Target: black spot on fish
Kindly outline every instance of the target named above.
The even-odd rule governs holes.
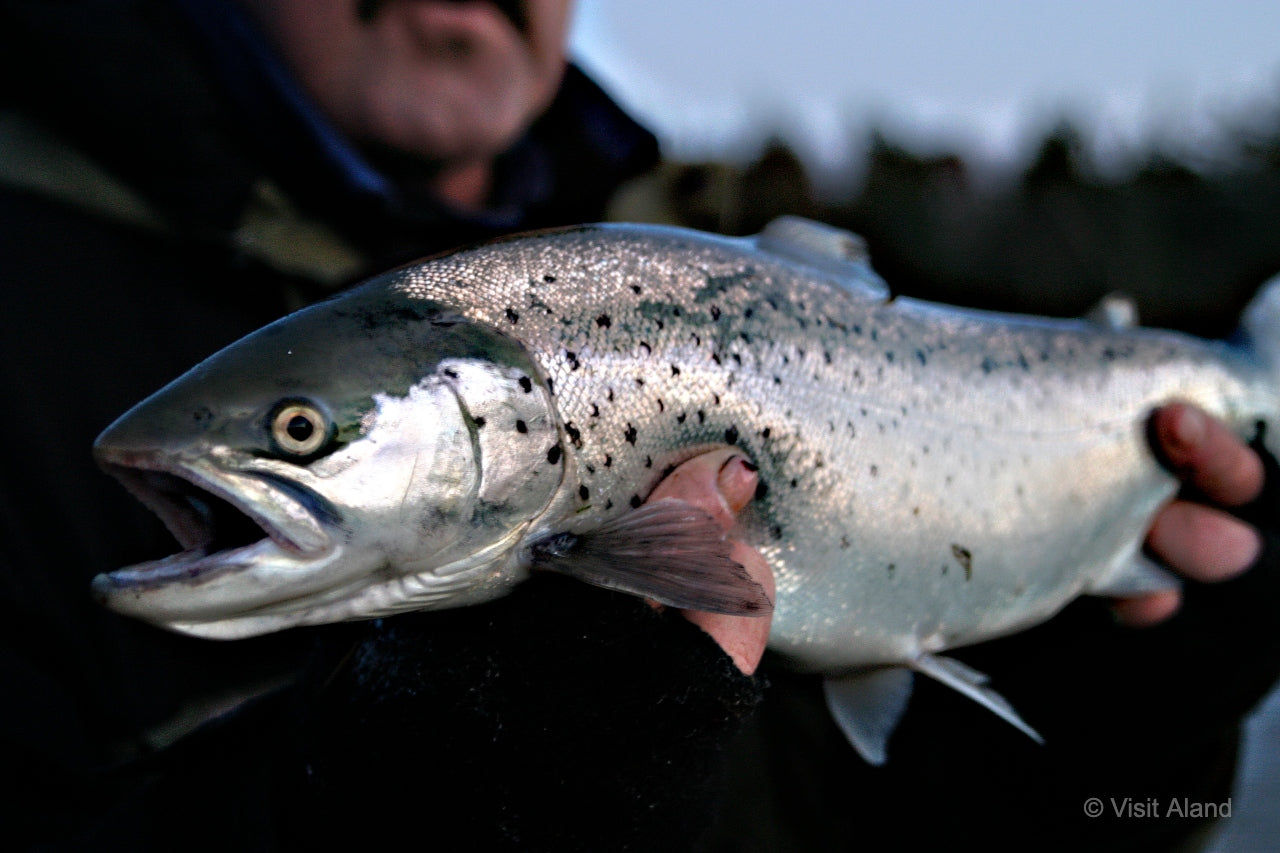
[[[608,329],[611,325],[611,317],[607,314],[601,314],[596,319],[596,323],[598,327]]]
[[[962,546],[957,544],[952,544],[951,547],[952,554],[963,569],[966,581],[971,580],[972,576],[972,555],[970,551]]]
[[[721,358],[718,353],[713,353],[711,356],[713,362],[718,366],[722,364]]]
[[[581,500],[585,501],[589,500],[590,493],[588,487],[585,485],[580,485],[578,492],[579,496]]]
[[[759,500],[765,497],[768,492],[768,485],[762,480],[758,481],[754,496],[755,500]]]
[[[713,321],[718,321],[721,315],[721,311],[719,307],[714,304],[710,306],[710,314]]]
[[[706,415],[704,410],[698,410],[697,415],[699,424],[704,424],[706,419]]]
[[[672,311],[673,316],[678,318],[682,316],[682,309],[678,306],[673,306]]]
[[[643,350],[643,354],[646,356],[651,355],[652,349],[648,342],[641,340],[638,346]]]
[[[665,411],[665,404],[662,398],[657,398],[657,403],[660,413]]]
[[[552,378],[548,377],[547,380],[547,389],[549,395],[554,396],[554,383]]]
[[[760,432],[761,437],[765,439],[769,439],[771,435],[771,428],[767,427]]]
[[[561,458],[562,453],[561,449],[557,444],[548,449],[546,456],[548,463],[554,465],[558,464]]]
[[[642,505],[643,501],[638,495],[633,495],[630,500],[630,506],[633,508],[637,508]]]
[[[611,499],[610,499],[606,501],[605,508],[607,510],[611,510],[613,507],[613,503]]]
[[[672,376],[679,376],[681,373],[680,368],[676,365],[672,364],[671,367]]]
[[[640,285],[632,284],[631,289],[634,294],[638,295],[642,293],[642,289]]]
[[[594,403],[592,405],[591,417],[596,418],[600,417],[600,410],[598,404]]]
[[[576,447],[581,447],[581,431],[571,422],[565,422],[565,430],[571,441]]]
[[[518,381],[518,382],[523,392],[528,393],[532,392],[532,380],[527,376],[521,376]]]
[[[645,378],[637,376],[634,381],[635,381],[636,385],[641,386],[645,386]]]
[[[647,469],[651,469],[653,466],[653,461],[651,456],[646,456],[644,467]]]
[[[516,431],[521,434],[526,434],[528,431],[527,423],[523,420],[517,420],[515,424]]]
[[[985,357],[981,365],[981,368],[985,374],[989,375],[996,370],[998,366],[995,361],[989,357]]]
[[[743,311],[743,315],[744,319],[749,319],[753,317],[754,313],[754,309],[749,307]]]
[[[505,314],[508,321],[514,325],[519,322],[519,314],[511,308],[506,308]]]
[[[607,401],[611,403],[614,402],[614,392],[610,387],[607,391],[606,397]]]
[[[782,537],[782,529],[780,525],[773,525],[770,529],[771,534],[774,539],[779,541]]]
[[[851,543],[847,536],[842,536],[840,542],[840,548],[845,551],[851,547]]]
[[[632,445],[636,445],[637,435],[637,431],[635,427],[628,422],[624,435],[625,440]]]
[[[870,476],[874,477],[878,477],[879,470],[877,465],[871,465],[869,469]]]
[[[459,378],[458,373],[454,370],[450,368],[446,368],[443,373],[449,378],[455,380]]]
[[[739,431],[736,426],[731,426],[725,430],[724,438],[726,443],[732,445],[736,444],[739,439]]]
[[[579,370],[580,364],[576,353],[572,351],[566,350],[564,352],[565,357],[569,364],[571,370]]]
[[[543,276],[543,282],[550,284],[551,283],[555,283],[557,279],[554,275],[548,274]]]
[[[478,429],[485,427],[486,419],[483,417],[474,417],[473,421],[475,425]]]
[[[612,467],[613,460],[611,455],[606,455],[604,462],[604,467],[608,468]]]
[[[677,416],[677,424],[683,424],[687,417],[687,413],[682,413]]]

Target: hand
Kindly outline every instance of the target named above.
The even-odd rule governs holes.
[[[1264,470],[1260,457],[1224,425],[1193,406],[1178,403],[1164,407],[1153,414],[1152,431],[1156,447],[1171,470],[1203,496],[1205,503],[1179,499],[1165,506],[1154,520],[1145,542],[1151,552],[1173,570],[1190,579],[1203,582],[1223,581],[1241,574],[1257,560],[1263,544],[1258,530],[1228,514],[1223,508],[1245,505],[1259,496],[1263,488]],[[1181,594],[1177,591],[1167,591],[1116,602],[1113,610],[1122,622],[1135,626],[1153,625],[1171,616],[1180,606]]]
[[[710,514],[722,527],[726,534],[732,534],[736,515],[754,496],[758,480],[755,467],[745,459],[739,451],[725,449],[704,454],[684,463],[662,481],[649,499],[675,498],[697,506]],[[742,617],[685,610],[684,615],[713,638],[735,662],[743,673],[751,675],[758,664],[768,639],[771,617]],[[771,600],[775,597],[775,585],[771,569],[759,552],[739,541],[734,541],[730,556],[745,568],[749,575],[761,585]]]

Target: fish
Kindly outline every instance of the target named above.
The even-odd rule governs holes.
[[[936,679],[978,701],[1032,737],[1040,737],[981,674],[945,652],[1042,623],[1080,595],[1123,596],[1175,587],[1178,581],[1142,554],[1143,533],[1179,485],[1151,451],[1146,430],[1152,409],[1175,400],[1196,404],[1246,437],[1275,423],[1280,402],[1280,284],[1262,288],[1229,342],[1137,327],[1124,300],[1109,300],[1086,318],[1056,319],[967,310],[894,295],[873,269],[860,237],[820,223],[784,216],[751,238],[732,238],[663,226],[596,224],[513,236],[413,263],[273,323],[217,353],[121,416],[94,443],[98,463],[165,522],[183,551],[94,578],[94,595],[120,613],[201,638],[234,639],[308,625],[475,604],[501,596],[537,571],[559,572],[676,607],[772,617],[769,646],[788,667],[822,675],[832,715],[864,759],[880,765],[918,674]],[[699,511],[678,501],[645,501],[659,481],[683,461],[728,446],[758,466],[759,488],[734,534],[760,551],[777,578],[772,602],[729,556],[723,534]]]

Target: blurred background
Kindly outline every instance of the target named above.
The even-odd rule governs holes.
[[[867,236],[876,267],[897,292],[958,304],[1065,316],[1082,314],[1105,295],[1122,291],[1136,301],[1143,323],[1211,335],[1229,335],[1242,304],[1280,268],[1280,3],[1237,0],[1080,0],[1066,5],[1002,0],[862,2],[858,0],[701,0],[697,4],[673,0],[579,0],[573,54],[624,105],[658,134],[670,163],[660,175],[632,187],[615,208],[614,218],[674,222],[730,233],[752,233],[778,213],[805,213]],[[1251,721],[1233,817],[1213,851],[1267,850],[1280,838],[1280,692],[1275,692]]]

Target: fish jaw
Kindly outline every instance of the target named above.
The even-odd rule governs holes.
[[[274,603],[280,596],[278,578],[291,577],[293,594],[298,594],[299,577],[308,577],[307,588],[322,585],[327,568],[342,562],[344,538],[339,514],[324,498],[293,478],[278,476],[259,460],[243,460],[241,466],[229,465],[228,460],[152,451],[119,450],[100,444],[95,449],[100,466],[161,519],[183,550],[171,556],[130,566],[94,578],[93,591],[102,603],[116,611],[163,625],[173,620],[204,620]]]

